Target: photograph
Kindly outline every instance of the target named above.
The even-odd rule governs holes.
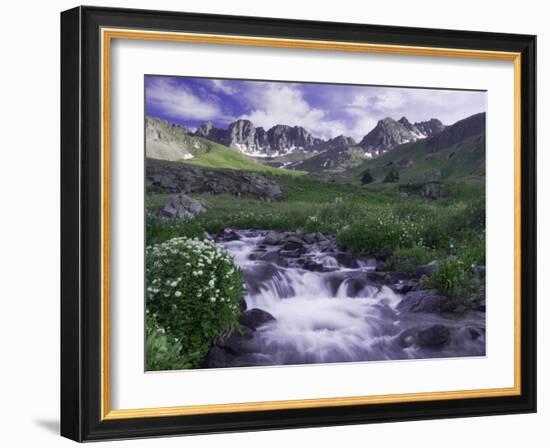
[[[386,361],[486,356],[485,233],[486,91],[404,86],[356,85],[307,82],[144,75],[145,198],[145,371]]]

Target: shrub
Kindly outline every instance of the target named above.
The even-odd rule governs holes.
[[[388,255],[398,248],[403,248],[410,247],[419,241],[419,226],[412,220],[408,217],[400,218],[394,215],[393,210],[381,211],[368,215],[363,219],[342,227],[336,236],[337,243],[357,254],[364,255],[381,256]]]
[[[397,170],[395,169],[391,169],[385,177],[383,181],[383,182],[388,183],[397,182],[399,179],[399,174]]]
[[[386,263],[386,268],[392,270],[404,272],[411,271],[420,265],[425,264],[431,261],[435,258],[433,253],[424,246],[416,245],[409,248],[402,248],[396,249]]]
[[[368,184],[373,182],[375,180],[370,172],[370,170],[367,170],[363,172],[361,179],[361,183],[364,184]]]
[[[236,268],[232,259],[225,251],[209,241],[196,238],[177,237],[159,244],[146,247],[147,311],[151,317],[166,334],[181,346],[179,350],[181,362],[194,367],[205,355],[215,337],[238,326],[239,308],[244,293],[242,273]],[[164,343],[158,335],[153,337],[151,350],[158,350],[158,345]],[[148,360],[155,356],[148,354]]]
[[[468,276],[466,267],[461,259],[456,256],[451,256],[441,260],[435,272],[423,282],[423,287],[436,289],[451,298],[458,298],[463,290],[467,285]]]

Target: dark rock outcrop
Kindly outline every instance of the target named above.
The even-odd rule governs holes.
[[[165,205],[157,210],[157,215],[167,218],[174,219],[176,218],[181,219],[190,219],[195,217],[207,210],[203,203],[198,200],[182,194],[173,194],[168,197]]]
[[[282,199],[283,195],[280,187],[270,174],[257,172],[225,169],[213,169],[180,164],[168,164],[148,158],[146,169],[146,178],[148,183],[169,193],[197,193],[230,194],[236,196],[249,196],[270,201]]]
[[[432,290],[417,290],[408,292],[399,304],[397,305],[397,309],[402,312],[415,313],[419,312],[423,313],[452,312],[456,305],[449,299]]]

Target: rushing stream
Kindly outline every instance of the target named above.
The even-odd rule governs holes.
[[[269,241],[266,231],[241,230],[231,232],[217,238],[217,242],[226,248],[244,274],[248,292],[246,298],[247,310],[257,309],[270,313],[256,327],[242,335],[234,335],[225,342],[226,358],[213,360],[211,366],[277,365],[463,356],[479,356],[485,354],[485,313],[474,311],[456,314],[400,312],[398,305],[404,298],[379,279],[374,260],[361,260],[339,250],[334,241],[317,233],[303,242],[277,234]]]

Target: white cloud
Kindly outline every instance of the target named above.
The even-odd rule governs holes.
[[[343,109],[348,116],[357,120],[351,135],[355,137],[359,133],[366,134],[376,125],[377,121],[387,116],[397,119],[405,115],[411,122],[423,121],[438,117],[443,123],[450,125],[461,119],[485,110],[485,96],[482,92],[468,91],[381,87],[365,87],[348,91],[349,97],[343,100]]]
[[[343,134],[347,131],[345,124],[341,121],[328,119],[327,114],[324,110],[312,107],[304,98],[300,88],[293,84],[271,83],[262,83],[257,85],[251,84],[244,94],[253,108],[251,112],[240,117],[251,121],[257,126],[261,126],[267,129],[278,124],[284,124],[292,126],[302,126],[317,137],[328,138]]]
[[[406,94],[402,90],[396,89],[383,89],[376,93],[370,91],[375,89],[368,88],[367,92],[355,95],[352,99],[352,101],[346,105],[346,108],[351,109],[363,109],[368,108],[376,110],[385,110],[389,111],[399,109],[405,106],[408,101]]]
[[[236,93],[236,89],[234,88],[228,83],[222,80],[216,79],[211,79],[210,83],[214,91],[221,92],[230,95]]]
[[[206,101],[198,97],[187,88],[167,78],[156,78],[148,84],[146,93],[148,101],[152,102],[166,113],[175,118],[204,120],[221,119],[224,115],[219,105],[212,100]]]

